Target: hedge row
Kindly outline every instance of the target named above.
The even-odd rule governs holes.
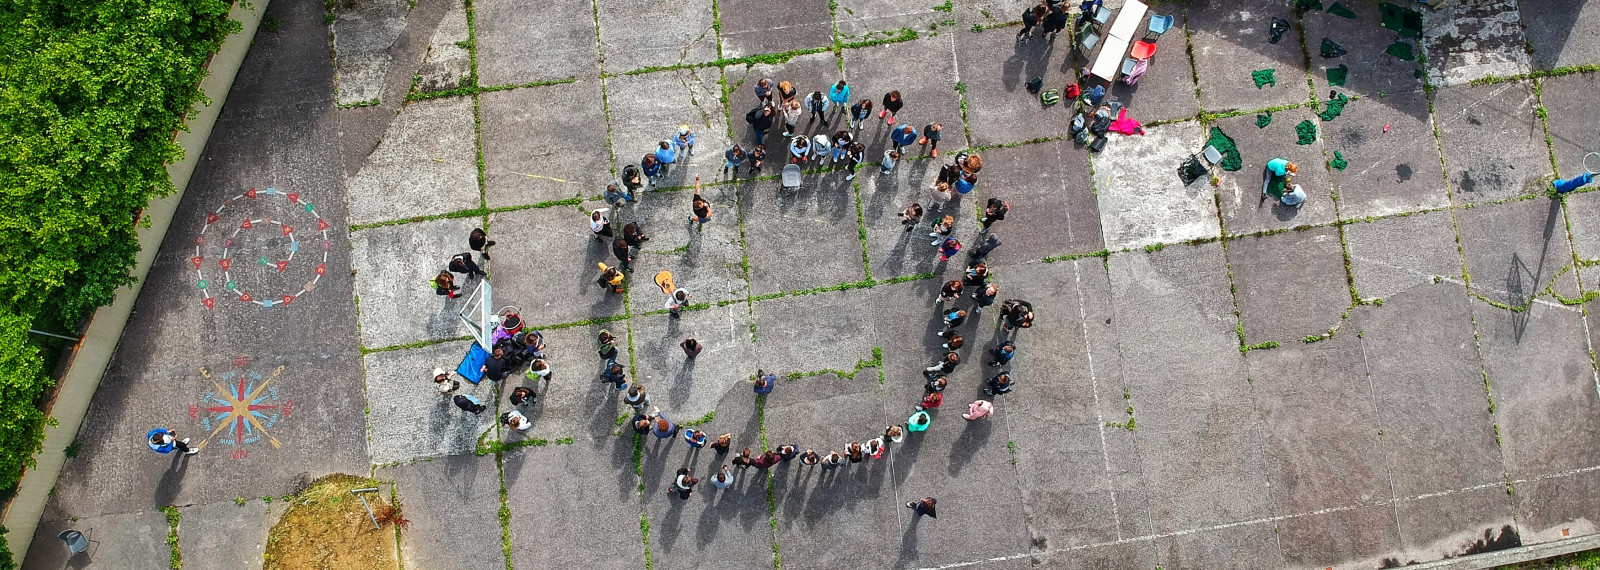
[[[135,238],[136,213],[152,198],[174,191],[164,166],[184,156],[171,135],[203,95],[198,89],[208,59],[240,24],[227,18],[230,6],[225,0],[0,0],[0,260],[0,396],[0,489],[12,488],[42,442],[45,418],[38,405],[51,384],[39,337],[29,335],[29,327],[70,333],[78,321],[114,298],[115,289],[135,281],[129,274],[139,248]],[[0,552],[0,567],[10,566],[9,556]]]

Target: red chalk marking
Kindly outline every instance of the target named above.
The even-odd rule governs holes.
[[[294,228],[286,224],[281,226],[283,236],[287,236],[293,232]]]
[[[229,455],[229,459],[241,460],[247,458],[248,454],[247,449],[241,448],[230,450]]]
[[[229,271],[231,266],[232,258],[224,258],[218,261],[220,266],[224,271]]]
[[[287,261],[276,261],[275,263],[277,268],[280,273],[284,272],[289,262]]]
[[[190,257],[190,259],[195,268],[198,269],[200,268],[204,258],[200,256]]]
[[[324,264],[319,264],[315,269],[315,273],[320,276],[326,274],[325,262]]]
[[[197,237],[196,242],[197,245],[202,245],[205,243],[205,239],[203,235]]]
[[[197,419],[199,410],[198,405],[192,404],[188,406],[189,416],[190,419]]]
[[[252,296],[246,291],[242,292],[240,300],[243,302],[253,302]]]
[[[207,224],[211,224],[217,222],[220,218],[218,214],[213,212],[207,214]]]
[[[294,296],[290,295],[282,295],[282,304],[289,304],[294,300]]]
[[[249,365],[249,357],[246,356],[234,357],[233,362],[236,367],[243,367]]]
[[[252,200],[257,198],[257,192],[255,188],[250,188],[244,195]]]
[[[240,229],[250,229],[254,227],[250,220],[246,219],[240,225]]]
[[[292,414],[293,407],[294,403],[291,399],[285,402],[282,408],[282,416],[287,417]]]
[[[331,226],[324,220],[320,218],[317,221],[317,229],[320,231],[328,229]]]
[[[300,193],[296,192],[290,192],[286,196],[290,202],[298,204],[299,202]]]
[[[215,299],[209,297],[202,300],[203,303],[208,310],[214,310]]]

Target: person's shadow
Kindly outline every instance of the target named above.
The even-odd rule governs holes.
[[[156,506],[164,506],[173,504],[177,495],[181,490],[183,477],[187,469],[189,456],[178,450],[173,450],[174,455],[168,468],[163,474],[155,489],[154,496],[154,502]]]

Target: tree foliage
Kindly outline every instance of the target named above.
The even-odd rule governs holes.
[[[138,250],[134,232],[138,213],[150,198],[174,191],[164,165],[184,156],[172,135],[202,96],[198,89],[209,57],[240,24],[227,18],[230,5],[222,0],[0,0],[0,260],[0,428],[0,488],[10,488],[39,447],[45,419],[37,405],[50,384],[37,343],[25,330],[45,322],[65,329],[113,299],[117,288],[134,282],[129,273]]]

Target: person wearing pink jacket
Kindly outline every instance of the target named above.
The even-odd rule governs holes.
[[[992,403],[986,400],[977,400],[969,404],[969,412],[962,415],[963,418],[970,421],[979,419],[992,414],[994,410]]]

